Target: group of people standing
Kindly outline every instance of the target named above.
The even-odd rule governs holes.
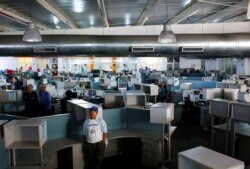
[[[29,84],[27,87],[27,90],[24,94],[23,99],[24,97],[25,107],[25,113],[24,115],[28,117],[44,116],[52,114],[51,113],[51,96],[49,92],[47,91],[46,90],[46,85],[42,84],[40,85],[40,89],[38,93],[33,90],[33,85]]]

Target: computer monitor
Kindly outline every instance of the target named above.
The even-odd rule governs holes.
[[[77,96],[77,92],[72,92],[71,97],[72,98],[79,98]]]
[[[88,90],[88,93],[90,97],[96,96],[96,90]]]
[[[118,83],[118,90],[127,90],[127,83],[123,82],[119,82],[121,83]]]

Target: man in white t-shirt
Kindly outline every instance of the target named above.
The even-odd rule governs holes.
[[[105,143],[107,139],[107,126],[105,121],[101,118],[97,118],[98,112],[98,107],[94,106],[90,108],[90,118],[86,120],[85,121],[83,127],[83,133],[84,139],[83,143],[84,163],[84,169],[100,169],[102,160],[104,155],[106,145],[105,144]]]

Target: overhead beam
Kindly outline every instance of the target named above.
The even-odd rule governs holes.
[[[0,12],[8,17],[18,22],[20,22],[24,24],[28,25],[28,23],[32,22],[36,25],[35,26],[41,29],[45,29],[48,27],[43,24],[39,23],[39,22],[32,19],[32,20],[29,18],[25,16],[24,15],[17,12],[13,10],[5,8],[6,7],[0,7]]]
[[[16,29],[9,26],[4,25],[0,25],[0,31],[7,32],[11,32],[18,31]]]
[[[55,4],[50,1],[46,0],[36,0],[37,2],[50,12],[61,20],[72,28],[78,28],[78,27],[72,19]]]
[[[245,13],[240,15],[239,15],[229,19],[222,21],[227,23],[232,22],[241,22],[247,20],[247,14]]]
[[[102,19],[104,26],[105,27],[109,27],[109,23],[107,14],[105,6],[104,0],[97,0],[98,6],[101,13]]]
[[[240,9],[237,7],[241,6],[243,6],[241,7],[247,6],[248,2],[248,0],[243,0],[229,7],[224,8],[224,9],[214,13],[214,14],[208,16],[202,19],[197,21],[197,22],[202,23],[206,23],[217,22],[218,19],[228,16],[230,12],[234,12],[235,10]]]
[[[198,12],[198,11],[202,9],[202,3],[198,2],[196,2],[194,3],[185,9],[169,21],[168,24],[177,24],[181,22],[191,16]]]
[[[144,25],[144,24],[148,19],[153,11],[157,6],[160,2],[162,0],[150,0],[147,4],[140,16],[136,24],[137,26],[141,26]]]

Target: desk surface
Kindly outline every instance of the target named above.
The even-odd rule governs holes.
[[[198,163],[208,168],[215,169],[244,169],[244,162],[238,160],[222,154],[211,150],[201,146],[199,147],[198,147],[185,151],[179,153],[179,156],[182,156]]]

